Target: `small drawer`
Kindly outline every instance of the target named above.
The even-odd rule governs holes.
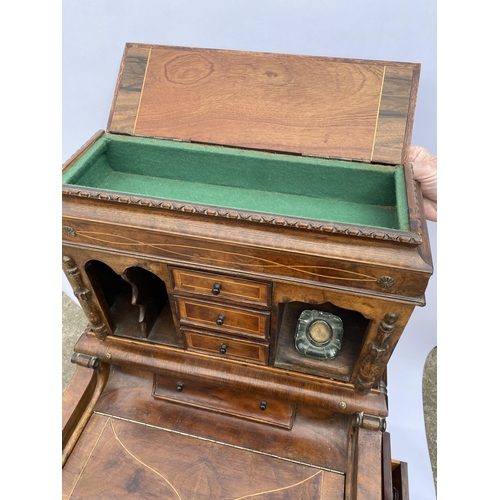
[[[155,398],[182,404],[201,409],[250,420],[287,429],[291,429],[294,421],[296,408],[295,404],[249,393],[236,391],[229,388],[218,387],[188,380],[183,381],[171,376],[155,375],[154,379],[152,395]]]
[[[220,275],[188,270],[184,269],[174,268],[172,272],[175,293],[194,293],[210,297],[215,297],[226,301],[230,301],[266,307],[270,307],[270,296],[271,298],[270,284],[236,278]]]
[[[182,329],[184,334],[188,350],[192,349],[198,351],[217,355],[233,359],[241,360],[261,364],[267,364],[268,354],[268,345],[259,344],[249,341],[218,336],[207,333]]]
[[[270,311],[258,311],[230,306],[218,303],[200,301],[183,297],[175,297],[181,321],[181,323],[188,323],[205,327],[217,329],[220,333],[231,333],[267,339],[268,335]]]

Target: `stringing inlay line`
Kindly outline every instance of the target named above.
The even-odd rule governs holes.
[[[372,145],[372,149],[370,159],[370,161],[373,161],[373,156],[375,147],[377,132],[378,125],[380,112],[382,97],[386,70],[386,66],[384,66],[383,74],[382,79],[380,90],[378,106],[376,120],[374,133]]]
[[[149,50],[148,57],[144,74],[143,81],[138,105],[133,129],[133,134],[135,134],[136,127],[141,105],[145,82],[146,82],[146,77],[149,65],[150,58],[152,49],[150,48]]]
[[[245,254],[241,254],[234,252],[230,252],[221,250],[217,250],[217,252],[245,258],[249,258],[268,263],[266,264],[259,264],[263,267],[279,267],[288,269],[318,277],[348,281],[378,281],[375,277],[352,271],[330,267],[307,265],[298,267],[290,266],[259,257],[249,256]],[[210,249],[197,246],[193,246],[165,243],[167,244],[151,244],[135,240],[119,235],[113,235],[128,241],[121,243],[95,237],[92,234],[104,235],[104,233],[93,231],[79,231],[78,234],[79,235],[92,240],[116,245],[143,246],[152,248],[177,255],[185,256],[185,254],[166,248],[162,248],[166,246],[197,250],[203,250],[210,251]],[[360,276],[359,278],[335,277],[337,276],[326,275],[305,270],[306,268],[325,269],[342,272],[342,273]],[[201,260],[217,261],[217,259],[207,257],[197,256]],[[238,265],[254,267],[256,264],[238,262]]]

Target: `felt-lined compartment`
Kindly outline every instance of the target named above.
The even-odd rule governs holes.
[[[63,184],[190,203],[293,217],[408,231],[409,221],[403,167],[368,164],[340,160],[313,158],[224,147],[186,143],[158,139],[104,134],[63,174]]]

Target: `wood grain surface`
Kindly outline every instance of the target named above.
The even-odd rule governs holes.
[[[157,498],[172,499],[235,499],[253,497],[272,500],[303,499],[315,500],[324,498],[343,499],[344,481],[343,475],[269,457],[207,441],[167,432],[159,429],[100,415],[94,415],[76,453],[72,455],[63,475],[63,499],[95,499],[110,498],[151,499]]]
[[[396,164],[403,162],[410,138],[420,65],[411,63],[397,63],[277,54],[177,47],[146,46],[129,44],[125,50],[108,127],[109,132],[178,139],[213,144]]]

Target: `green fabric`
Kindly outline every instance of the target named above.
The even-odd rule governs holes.
[[[109,190],[125,193],[214,206],[335,222],[405,230],[409,227],[404,174],[402,166],[392,167],[337,160],[323,159],[176,142],[149,138],[103,135],[63,176],[63,184]]]

